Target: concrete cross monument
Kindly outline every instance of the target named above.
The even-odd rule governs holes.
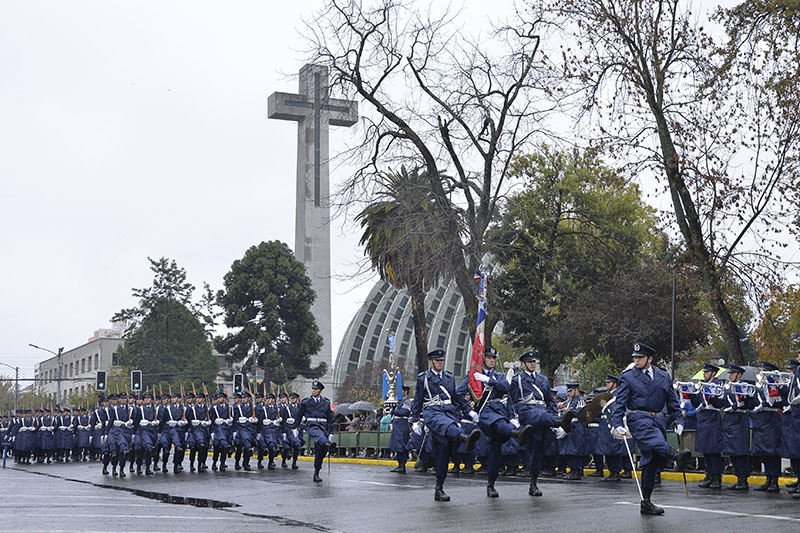
[[[316,294],[316,299],[312,309],[324,344],[319,353],[312,356],[312,367],[325,361],[329,371],[320,379],[327,387],[331,385],[333,369],[332,360],[331,301],[329,170],[329,125],[349,127],[358,121],[358,102],[329,97],[328,68],[321,65],[307,64],[301,68],[299,78],[299,94],[275,92],[268,99],[268,118],[294,121],[298,123],[295,253],[297,259],[304,263]],[[297,379],[294,383],[302,394],[310,392],[310,381]]]

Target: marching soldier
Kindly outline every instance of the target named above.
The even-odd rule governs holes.
[[[188,430],[192,436],[192,440],[197,456],[197,471],[201,473],[206,471],[208,468],[206,464],[207,460],[210,438],[210,432],[211,420],[208,406],[206,404],[206,394],[202,391],[197,393],[195,401],[187,411],[187,419],[190,425]],[[194,471],[194,464],[190,460],[190,471]]]
[[[334,448],[332,429],[333,431],[333,413],[328,399],[320,395],[325,386],[319,380],[313,380],[312,385],[312,395],[302,400],[296,417],[293,431],[294,437],[299,437],[298,425],[304,419],[306,430],[314,443],[315,448],[314,471],[313,482],[322,482],[319,475],[324,459],[330,448]]]
[[[750,431],[748,410],[755,408],[755,399],[751,396],[746,396],[736,391],[736,384],[741,383],[741,379],[745,371],[743,367],[733,364],[728,364],[730,388],[726,388],[724,398],[726,405],[722,413],[723,443],[723,455],[729,456],[737,478],[737,483],[725,488],[736,491],[749,491],[748,479],[750,472]]]
[[[156,407],[157,420],[159,421],[158,428],[158,436],[156,450],[153,461],[154,465],[153,469],[155,472],[160,471],[167,473],[167,465],[170,449],[169,436],[166,422],[169,418],[169,411],[171,400],[170,394],[162,393],[159,397],[159,403]],[[159,469],[159,454],[161,457],[161,466]]]
[[[243,467],[245,471],[251,470],[250,465],[250,460],[252,453],[252,449],[256,444],[256,426],[257,420],[253,411],[252,399],[248,390],[240,394],[239,403],[234,405],[234,440],[236,444],[235,461],[235,469],[239,470]],[[244,457],[240,466],[240,461]]]
[[[487,496],[495,498],[499,496],[495,488],[495,483],[499,473],[501,458],[501,449],[504,443],[513,437],[520,443],[526,443],[531,434],[532,427],[528,425],[521,427],[518,418],[510,418],[506,402],[506,398],[510,387],[505,375],[495,369],[497,357],[497,350],[490,345],[484,352],[482,372],[473,372],[474,378],[484,384],[484,391],[480,401],[478,425],[483,433],[488,437],[490,442],[487,469],[488,480],[487,489]],[[455,392],[464,394],[468,385],[468,375]]]
[[[606,464],[610,472],[608,477],[604,477],[601,481],[608,482],[617,482],[621,480],[621,474],[626,455],[625,444],[622,440],[613,438],[611,434],[612,424],[613,408],[618,392],[618,386],[619,380],[618,376],[608,374],[605,383],[606,389],[613,397],[606,405],[603,409],[600,421],[601,428],[600,435],[600,441]]]
[[[268,453],[268,470],[275,470],[275,466],[274,459],[277,454],[278,446],[281,439],[280,434],[281,421],[279,412],[275,404],[275,395],[272,393],[268,393],[265,398],[267,403],[262,403],[257,411],[256,415],[258,427],[260,431],[262,446],[259,451],[258,469],[263,469],[262,459],[264,450]]]
[[[143,397],[143,403],[134,410],[133,416],[135,431],[137,437],[134,446],[136,457],[137,474],[142,475],[142,466],[143,462],[145,466],[145,475],[152,475],[155,473],[151,469],[151,462],[158,437],[157,428],[159,424],[156,411],[156,406],[153,405],[153,395],[147,392]]]
[[[52,463],[53,455],[55,451],[55,417],[52,412],[48,412],[42,417],[38,431],[41,435],[41,439],[42,461],[48,464]]]
[[[280,402],[279,409],[283,438],[282,467],[287,469],[287,458],[292,457],[291,469],[298,469],[297,462],[299,452],[303,445],[302,441],[300,437],[295,437],[292,430],[299,407],[297,400],[300,396],[293,392],[291,401],[289,401],[289,396],[284,392],[280,392],[279,397]]]
[[[676,434],[681,435],[683,428],[679,402],[672,389],[672,384],[669,374],[652,365],[656,350],[637,342],[633,347],[634,366],[623,372],[620,376],[619,391],[616,398],[613,419],[614,435],[620,439],[631,435],[636,439],[641,451],[642,480],[641,487],[643,499],[640,504],[640,513],[648,515],[662,515],[665,511],[652,503],[650,499],[654,486],[656,471],[664,466],[668,457],[675,460],[676,470],[685,470],[690,453],[687,449],[679,452],[669,447],[666,440],[666,423],[661,413],[665,406],[669,414],[673,416],[677,423]]]
[[[128,405],[127,393],[121,393],[117,395],[117,403],[109,412],[110,416],[109,420],[110,426],[108,436],[109,450],[111,454],[112,476],[117,476],[117,466],[119,466],[119,476],[122,478],[126,477],[125,470],[125,458],[131,447],[133,425],[132,414],[132,407]]]
[[[76,437],[75,441],[78,452],[77,460],[85,462],[89,460],[91,440],[92,430],[90,423],[90,418],[87,413],[85,408],[81,407],[80,406],[78,414],[75,419],[76,429]]]
[[[463,397],[456,392],[455,378],[452,373],[443,370],[445,354],[443,350],[439,349],[427,353],[431,369],[419,374],[412,409],[412,430],[419,435],[423,432],[419,417],[424,416],[425,423],[430,432],[429,437],[433,439],[434,456],[436,465],[436,485],[434,497],[436,501],[451,501],[442,488],[447,474],[449,459],[458,442],[465,442],[467,451],[471,451],[480,434],[477,429],[468,434],[463,434],[459,426],[460,415],[468,416],[475,422],[479,422],[479,416],[469,405]]]
[[[183,470],[182,462],[184,458],[186,446],[185,442],[185,429],[188,425],[185,416],[185,406],[181,403],[182,394],[177,391],[171,394],[171,403],[167,408],[163,414],[163,418],[161,422],[166,431],[166,446],[163,452],[164,454],[162,460],[164,471],[166,474],[166,464],[171,446],[173,449],[173,473],[177,474]]]
[[[194,472],[195,468],[194,463],[197,450],[194,440],[194,434],[191,430],[190,422],[189,411],[194,405],[195,401],[195,394],[189,390],[184,396],[185,401],[184,405],[185,419],[186,425],[181,428],[184,437],[185,449],[189,451],[189,458],[190,472]]]
[[[231,409],[227,402],[227,393],[220,391],[215,394],[214,398],[216,402],[211,411],[212,428],[214,445],[214,450],[212,460],[212,471],[216,471],[218,461],[220,471],[224,471],[227,469],[226,462],[228,455],[228,451],[233,444],[232,431],[233,419]]]

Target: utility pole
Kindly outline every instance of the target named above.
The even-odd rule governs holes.
[[[14,413],[16,413],[18,409],[19,384],[19,366],[15,367],[15,394]]]
[[[64,348],[62,347],[59,348],[57,353],[45,348],[29,343],[29,346],[52,354],[56,356],[57,360],[57,397],[56,404],[60,406],[61,400],[61,391],[62,371],[61,358]]]

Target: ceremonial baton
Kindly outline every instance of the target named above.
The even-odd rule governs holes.
[[[687,498],[689,498],[688,487],[686,476],[685,468],[684,467],[682,471],[685,490],[685,494]],[[678,437],[680,449],[683,450],[684,448],[683,442],[683,438],[682,434],[678,436]]]
[[[641,500],[643,501],[644,499],[641,487],[636,470],[636,466],[628,443],[626,438],[623,435],[623,441],[625,445],[627,452],[632,468],[632,473],[637,485]],[[626,424],[625,429],[629,436],[630,432],[628,429]]]

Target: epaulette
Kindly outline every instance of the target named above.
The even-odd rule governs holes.
[[[418,377],[422,377],[426,374],[427,370],[426,371],[420,372],[418,375]]]
[[[633,367],[627,368],[620,373],[622,374],[626,373],[630,371],[634,368],[635,368],[635,366]]]

